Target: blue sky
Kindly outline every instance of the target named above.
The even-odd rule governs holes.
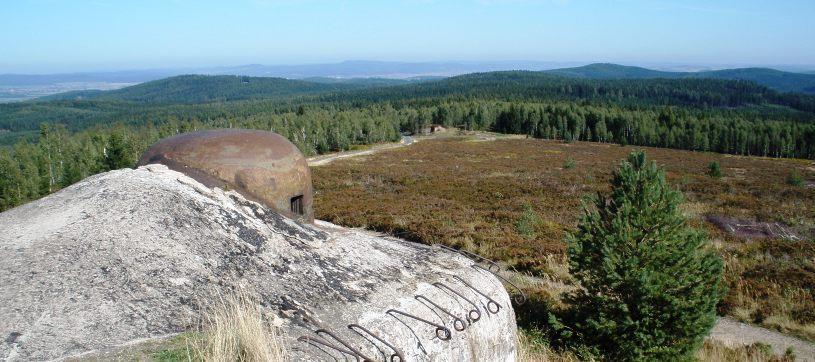
[[[406,61],[490,61],[503,60],[613,62],[630,64],[661,63],[709,65],[815,65],[815,0],[707,0],[615,0],[340,0],[140,0],[10,0],[0,3],[0,72],[51,72],[237,65],[250,63],[289,64],[332,62],[353,59]]]

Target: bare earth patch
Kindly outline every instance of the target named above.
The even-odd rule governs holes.
[[[773,331],[753,326],[727,318],[719,318],[708,339],[716,340],[730,346],[749,345],[756,343],[764,343],[771,346],[774,353],[780,355],[785,353],[789,347],[792,349],[797,359],[805,361],[811,361],[815,360],[815,344],[792,337]]]
[[[788,227],[778,222],[761,222],[746,220],[742,220],[720,215],[708,215],[704,219],[730,234],[740,238],[750,239],[755,238],[780,238],[794,240],[802,239],[797,235]]]

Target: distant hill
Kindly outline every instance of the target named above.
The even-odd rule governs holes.
[[[301,78],[301,80],[311,82],[325,84],[338,84],[368,86],[372,87],[383,86],[390,86],[408,84],[412,81],[401,79],[377,78],[344,78],[322,77]]]
[[[580,67],[556,69],[543,71],[548,74],[577,78],[596,79],[638,79],[667,78],[671,79],[682,78],[703,78],[752,81],[781,92],[794,92],[815,94],[815,74],[786,72],[767,68],[746,68],[693,72],[676,72],[658,71],[640,67],[603,63],[598,63]]]
[[[545,73],[569,77],[593,79],[636,79],[659,78],[678,78],[679,72],[669,72],[653,70],[646,68],[605,63],[597,63],[579,67],[557,69],[542,71]]]
[[[797,92],[815,94],[815,74],[807,74],[788,72],[765,68],[742,68],[738,69],[732,69],[685,74],[686,77],[697,77],[721,79],[728,79],[749,80],[769,87],[782,92]]]
[[[178,70],[143,70],[139,71],[96,72],[50,74],[0,74],[0,86],[24,86],[49,85],[65,83],[137,83],[164,78],[179,74]]]
[[[385,87],[412,84],[441,79],[445,77],[430,77],[402,79],[372,78],[340,78],[316,77],[297,80],[267,77],[254,77],[227,75],[210,76],[206,75],[182,75],[144,83],[116,90],[104,91],[95,90],[73,91],[38,98],[37,101],[70,100],[86,100],[125,101],[147,103],[203,103],[255,99],[268,99],[358,89]]]
[[[204,69],[193,73],[200,74],[232,74],[253,76],[280,77],[295,79],[301,79],[319,77],[341,78],[345,79],[356,78],[375,78],[406,79],[420,77],[444,77],[479,72],[510,70],[536,70],[575,65],[581,63],[569,62],[514,61],[476,62],[409,62],[350,60],[337,63],[288,65],[269,65],[255,64],[233,67],[223,67]]]
[[[476,72],[526,69],[531,70],[548,69],[576,65],[581,63],[569,62],[537,62],[531,61],[479,62],[401,62],[356,60],[333,63],[289,65],[273,65],[251,64],[247,65],[199,68],[187,68],[119,71],[107,72],[89,72],[46,74],[0,74],[0,86],[23,86],[50,85],[68,83],[138,83],[187,74],[214,75],[233,75],[263,77],[275,77],[291,79],[320,78],[357,79],[385,78],[392,79],[407,79],[450,76]]]
[[[576,107],[586,104],[657,110],[665,106],[680,106],[686,110],[730,114],[759,119],[783,119],[811,122],[815,113],[815,96],[798,93],[781,93],[754,82],[735,80],[698,78],[608,79],[592,79],[566,76],[537,71],[506,71],[469,74],[437,80],[415,81],[396,81],[376,79],[354,80],[318,79],[310,81],[258,77],[189,75],[173,77],[115,90],[73,92],[30,101],[0,104],[0,146],[11,144],[22,138],[35,139],[42,123],[63,123],[71,132],[109,124],[143,125],[147,122],[163,123],[170,118],[208,120],[219,118],[236,119],[259,113],[270,115],[279,112],[292,112],[298,105],[315,106],[328,105],[336,109],[355,108],[386,102],[398,109],[459,101],[488,102],[569,102]],[[620,68],[627,72],[640,71],[635,68]]]
[[[734,107],[751,104],[776,104],[781,99],[791,99],[790,103],[803,96],[810,103],[813,97],[802,95],[784,95],[764,86],[750,82],[734,80],[695,78],[619,78],[599,79],[584,77],[570,77],[539,71],[503,71],[501,72],[473,73],[434,81],[383,88],[375,88],[330,94],[320,96],[328,101],[402,101],[433,97],[449,97],[518,99],[581,100],[604,101],[623,104],[652,105],[683,105],[699,107]]]
[[[324,77],[316,77],[304,78],[300,80],[327,84],[346,84],[370,87],[389,86],[402,85],[420,82],[439,80],[446,78],[442,76],[428,76],[426,77],[414,77],[402,79],[371,77],[373,78],[346,78]]]
[[[307,97],[332,102],[370,102],[389,101],[400,102],[432,97],[462,97],[516,99],[589,100],[632,105],[681,105],[699,107],[738,107],[748,105],[781,105],[808,112],[814,111],[813,98],[802,94],[785,95],[754,82],[740,80],[738,78],[765,74],[764,79],[784,80],[783,73],[776,71],[764,73],[747,69],[743,73],[736,70],[698,73],[663,72],[642,68],[603,64],[596,64],[590,66],[549,71],[511,71],[476,73],[434,80],[417,81],[374,78],[339,79],[333,78],[312,78],[301,80],[261,77],[187,75],[168,78],[110,91],[76,91],[41,98],[37,101],[66,101],[127,102],[162,104],[193,104],[260,99],[269,100]]]
[[[616,78],[628,73],[629,79],[592,79],[566,76],[537,71],[515,71],[476,73],[436,80],[416,81],[371,79],[359,80],[316,79],[309,81],[259,77],[186,75],[154,81],[116,90],[71,92],[34,101],[0,104],[0,128],[14,133],[36,131],[43,122],[64,124],[71,130],[79,130],[96,125],[117,122],[141,124],[147,119],[163,119],[180,111],[187,117],[192,115],[205,119],[221,116],[226,110],[242,115],[250,110],[289,107],[293,104],[332,104],[355,107],[380,102],[389,102],[398,107],[441,99],[458,100],[553,101],[588,102],[628,107],[681,106],[699,109],[719,108],[725,111],[741,108],[758,116],[786,117],[811,121],[815,108],[815,97],[798,93],[780,93],[754,82],[735,80],[690,77],[674,78],[630,79],[635,76],[644,77],[650,74],[633,67],[621,67],[613,70]]]
[[[101,96],[93,92],[85,93],[84,90],[107,90],[120,88],[129,85],[186,74],[209,75],[232,75],[252,77],[296,79],[346,88],[389,86],[414,83],[418,81],[438,80],[446,77],[476,73],[519,70],[540,71],[564,77],[591,79],[634,79],[703,77],[708,78],[750,80],[782,92],[798,92],[815,94],[815,71],[807,73],[793,73],[764,68],[751,68],[693,72],[667,71],[654,70],[640,67],[601,63],[571,68],[563,68],[577,63],[508,61],[504,62],[395,62],[373,61],[347,61],[336,63],[291,65],[264,65],[256,64],[228,67],[169,69],[34,75],[16,74],[0,74],[0,102],[18,101],[56,94],[61,95],[40,99],[85,99]],[[264,93],[257,96],[243,95],[236,98],[264,98],[269,96]],[[225,94],[213,100],[236,99],[233,95]],[[187,102],[196,102],[200,99],[191,99]],[[68,91],[73,93],[61,94]]]
[[[160,103],[197,103],[220,102],[251,99],[262,99],[310,94],[360,88],[367,85],[352,83],[322,83],[278,78],[262,77],[227,76],[183,75],[144,83],[120,89],[108,91],[81,91],[64,93],[41,98],[39,100],[73,100],[80,99]]]

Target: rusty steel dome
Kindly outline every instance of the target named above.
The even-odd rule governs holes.
[[[137,165],[162,164],[173,170],[183,173],[209,187],[217,187],[236,191],[249,199],[260,203],[286,216],[313,223],[313,201],[311,175],[305,156],[293,144],[284,137],[272,132],[242,129],[222,129],[186,133],[163,139],[154,144],[141,156]]]

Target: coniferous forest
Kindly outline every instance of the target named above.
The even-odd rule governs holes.
[[[569,141],[590,141],[746,155],[815,159],[815,97],[796,93],[781,93],[749,81],[705,79],[577,79],[537,72],[490,72],[400,85],[366,82],[329,84],[271,78],[220,76],[179,76],[113,91],[70,93],[28,102],[0,104],[0,211],[48,194],[91,175],[113,169],[133,166],[141,152],[158,139],[179,133],[211,128],[253,128],[273,131],[284,135],[308,155],[344,150],[356,145],[398,140],[403,133],[412,133],[431,123],[471,130],[481,130],[527,135],[531,137]]]

